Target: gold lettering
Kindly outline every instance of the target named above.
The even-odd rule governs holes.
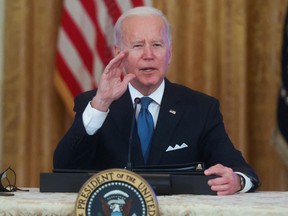
[[[96,188],[98,184],[98,182],[94,179],[92,179],[90,183],[93,187],[94,188]]]
[[[82,192],[80,196],[81,196],[87,199],[89,194],[85,194],[87,193]]]
[[[86,192],[86,196],[88,196],[85,198],[89,198],[87,197],[89,196],[93,189],[91,189],[91,187],[88,183],[87,187],[84,188],[84,192]],[[88,186],[89,188],[90,189],[87,188]],[[84,195],[84,197],[85,197],[85,196]]]
[[[96,188],[91,187],[91,185],[89,184],[86,186],[90,189],[90,193]]]
[[[98,185],[101,185],[101,181],[99,176],[94,179],[97,181]]]
[[[107,173],[104,175],[102,175],[95,178],[95,181],[100,185],[108,181],[113,180],[113,173]]]
[[[148,215],[151,216],[152,215],[156,215],[156,211],[154,210],[152,211],[148,211]]]
[[[143,196],[144,194],[144,198],[146,199],[146,195],[152,196],[151,195],[151,194],[146,185],[141,182],[139,186],[138,185],[139,192],[140,190]]]
[[[106,175],[101,175],[102,181],[102,183],[108,181],[112,179],[113,173],[106,173]]]
[[[151,209],[155,209],[155,205],[153,204],[147,206],[149,210]]]
[[[136,178],[135,178],[131,176],[127,175],[126,178],[127,181],[131,181],[129,182],[135,183]]]
[[[145,200],[147,204],[151,202],[153,202],[153,196],[152,198],[150,193],[150,196],[146,198],[145,196]],[[148,199],[149,198],[151,199]]]
[[[86,209],[84,207],[86,203],[86,200],[81,199],[80,198],[77,206],[77,209]],[[84,206],[83,207],[83,205],[84,205]]]
[[[122,179],[124,175],[125,174],[117,173],[117,178]]]

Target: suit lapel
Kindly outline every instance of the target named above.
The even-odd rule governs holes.
[[[120,132],[123,136],[125,140],[129,137],[131,122],[133,110],[133,106],[132,104],[130,94],[128,89],[123,95],[121,98],[116,101],[114,101],[112,105],[110,107],[110,112],[111,118],[114,122],[116,126]]]
[[[123,95],[123,96],[113,103],[110,107],[110,112],[111,118],[122,135],[124,142],[125,142],[123,146],[123,152],[126,152],[126,148],[128,151],[129,138],[130,134],[132,117],[133,111],[133,106],[129,90],[127,90]],[[135,123],[134,133],[133,136],[132,151],[132,155],[133,165],[142,165],[144,164],[144,160],[142,154],[140,146],[140,141],[137,132],[137,123]],[[119,139],[118,142],[122,142]]]
[[[177,124],[181,118],[184,108],[182,104],[178,98],[173,90],[174,89],[172,85],[169,81],[166,81],[165,86],[164,94],[162,100],[158,118],[157,123],[153,137],[151,145],[149,158],[148,160],[148,164],[159,164],[163,155],[169,145],[169,141]]]

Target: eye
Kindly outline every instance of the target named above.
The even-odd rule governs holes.
[[[133,43],[132,48],[139,48],[143,47],[143,44],[134,44]]]
[[[161,47],[162,47],[162,43],[158,42],[156,43],[155,44],[154,42],[153,47],[158,47],[156,48]]]

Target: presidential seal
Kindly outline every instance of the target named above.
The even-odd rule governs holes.
[[[91,215],[100,216],[158,216],[159,212],[157,200],[156,196],[153,190],[144,178],[133,172],[123,169],[109,169],[93,175],[90,179],[89,178],[81,188],[78,194],[75,206],[76,216],[93,216]]]

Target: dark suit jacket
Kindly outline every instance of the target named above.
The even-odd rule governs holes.
[[[179,164],[197,162],[204,162],[206,168],[219,163],[225,166],[230,167],[235,171],[241,172],[252,178],[254,184],[258,185],[258,178],[254,172],[245,161],[239,151],[235,149],[228,136],[225,130],[221,114],[219,110],[219,104],[217,100],[211,97],[165,80],[165,89],[155,130],[153,136],[147,165],[160,165]],[[111,104],[110,111],[101,128],[95,134],[91,136],[86,133],[82,120],[82,114],[89,101],[95,96],[96,90],[92,90],[81,94],[75,98],[75,104],[74,109],[76,115],[72,126],[60,142],[57,147],[54,154],[54,168],[100,170],[111,168],[123,168],[127,165],[129,137],[133,110],[133,106],[129,90],[127,90],[123,96]],[[133,166],[144,165],[144,162],[141,151],[139,138],[137,134],[137,130],[134,130],[134,139],[132,151]],[[176,144],[181,145],[187,145],[187,147],[171,151],[166,151],[170,145],[173,149]]]

